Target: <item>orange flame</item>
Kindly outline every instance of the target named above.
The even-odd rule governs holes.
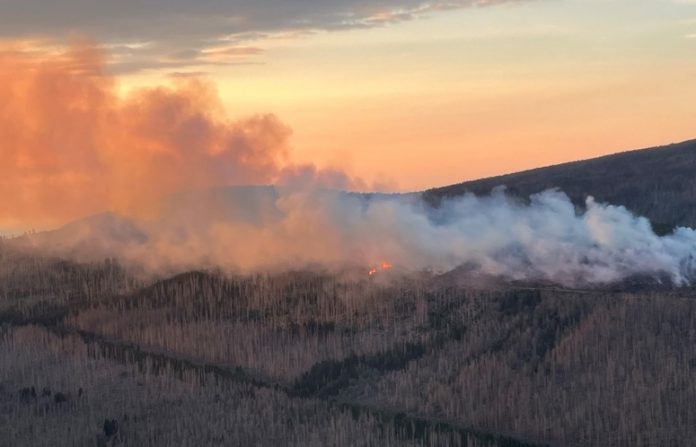
[[[376,274],[380,271],[388,270],[392,268],[392,264],[386,261],[382,261],[379,265],[378,267],[374,267],[369,270],[368,273],[369,276],[372,276]]]

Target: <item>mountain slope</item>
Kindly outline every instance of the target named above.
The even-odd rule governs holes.
[[[444,198],[457,196],[469,192],[479,195],[488,194],[494,187],[505,185],[509,194],[524,197],[551,188],[561,188],[577,205],[582,205],[589,194],[601,202],[625,206],[635,213],[649,218],[657,231],[664,231],[678,225],[696,227],[696,139],[666,146],[625,152],[593,159],[568,163],[489,178],[428,190],[423,193],[427,201],[436,206]]]

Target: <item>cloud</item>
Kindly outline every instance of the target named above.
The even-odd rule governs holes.
[[[37,38],[58,39],[75,32],[92,36],[115,47],[116,60],[114,64],[118,72],[131,71],[151,67],[176,67],[235,62],[248,46],[248,42],[280,34],[295,35],[321,30],[373,27],[412,19],[436,11],[522,2],[526,0],[461,0],[426,2],[419,0],[261,0],[257,1],[241,0],[220,1],[216,0],[124,0],[120,1],[98,0],[66,0],[48,3],[42,0],[6,0],[0,3],[0,38]],[[212,61],[198,58],[206,50],[219,48],[224,42],[231,51],[227,52],[228,59]]]
[[[212,84],[190,76],[174,78],[171,86],[138,89],[123,97],[117,94],[118,80],[105,71],[104,54],[88,42],[76,42],[68,51],[48,57],[9,47],[0,50],[0,179],[0,225],[7,227],[54,224],[104,210],[135,212],[149,210],[164,197],[181,191],[242,184],[266,184],[302,178],[305,183],[338,185],[347,188],[362,184],[337,170],[323,171],[313,166],[295,166],[288,162],[290,129],[272,114],[254,116],[240,120],[229,120]]]

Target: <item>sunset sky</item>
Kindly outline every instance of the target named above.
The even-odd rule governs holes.
[[[195,78],[205,79],[209,88],[216,88],[226,117],[240,121],[257,114],[273,114],[279,122],[274,135],[289,132],[277,152],[287,163],[319,170],[330,168],[361,180],[343,185],[360,189],[413,190],[630,149],[696,138],[696,0],[459,0],[423,3],[418,0],[271,0],[252,1],[186,0],[113,1],[77,0],[1,0],[0,11],[0,54],[5,54],[6,95],[32,91],[38,83],[20,87],[17,57],[50,63],[77,41],[97,47],[106,61],[106,70],[119,95],[161,85],[177,85]],[[52,148],[52,162],[42,165],[35,160],[39,150],[26,151],[20,146],[30,139],[38,147],[32,132],[13,132],[33,120],[15,120],[16,110],[29,110],[25,103],[1,110],[0,176],[5,173],[4,191],[26,191],[14,206],[25,210],[14,214],[9,204],[0,205],[0,227],[18,227],[30,221],[57,221],[93,211],[89,206],[75,213],[44,215],[24,203],[33,200],[55,203],[48,192],[32,190],[37,183],[54,185],[52,166],[63,165],[62,144]],[[79,171],[62,172],[61,187],[84,185]],[[274,181],[279,173],[241,177],[231,183]],[[70,166],[82,164],[89,147],[73,155]],[[161,188],[162,193],[174,192],[180,184],[178,177]],[[51,121],[70,120],[70,116],[57,112]],[[114,108],[129,117],[127,103]],[[210,186],[202,175],[193,186]],[[212,107],[213,102],[201,102],[201,108]],[[43,166],[48,174],[41,174],[35,166]]]

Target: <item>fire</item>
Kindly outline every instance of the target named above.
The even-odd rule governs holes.
[[[369,270],[368,273],[369,276],[372,276],[376,274],[380,271],[388,270],[392,268],[392,264],[386,261],[382,261],[379,265],[378,267],[374,267]]]

